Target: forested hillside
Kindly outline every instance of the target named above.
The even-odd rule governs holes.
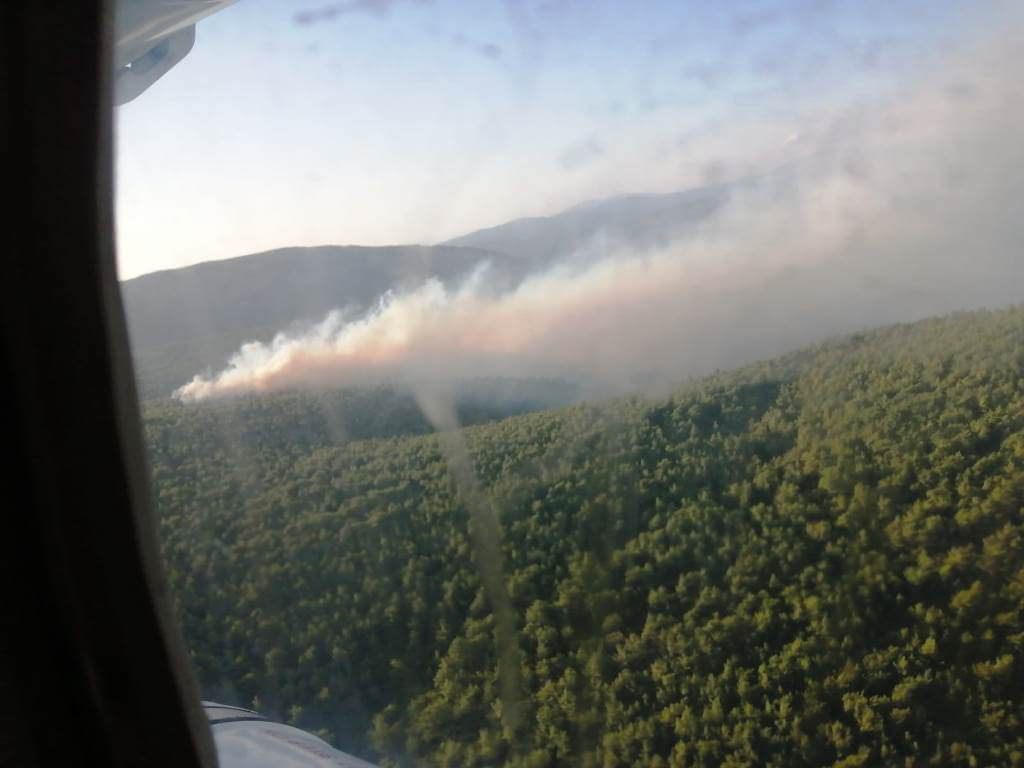
[[[682,387],[668,400],[623,399],[519,416],[461,430],[481,493],[456,485],[447,462],[459,460],[450,440],[431,434],[354,440],[369,434],[395,434],[387,420],[338,441],[293,394],[207,407],[151,402],[144,410],[164,552],[171,586],[205,696],[254,707],[328,736],[341,748],[393,765],[1024,766],[1024,309],[961,315],[866,333]],[[494,544],[501,545],[504,590],[485,591],[480,574],[495,567]],[[512,633],[497,631],[493,606],[510,610]],[[226,429],[220,408],[246,409]],[[483,512],[466,503],[487,497]]]

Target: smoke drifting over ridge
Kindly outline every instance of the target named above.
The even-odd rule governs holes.
[[[357,319],[336,311],[306,333],[244,345],[223,371],[208,377],[198,376],[175,393],[186,400],[253,391],[352,383],[381,376],[436,380],[470,376],[562,376],[584,380],[606,390],[651,387],[786,351],[830,334],[957,310],[1024,301],[1024,220],[1016,211],[1024,192],[1021,170],[1024,157],[1024,92],[1016,80],[1024,60],[1020,44],[990,39],[953,57],[903,93],[815,121],[798,137],[805,159],[785,171],[734,187],[729,202],[684,240],[660,249],[638,252],[625,245],[608,244],[603,257],[582,267],[571,256],[501,295],[490,289],[486,264],[451,291],[434,279],[411,291],[386,295],[376,309]]]

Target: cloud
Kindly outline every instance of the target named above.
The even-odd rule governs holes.
[[[482,42],[473,40],[462,33],[458,33],[452,36],[452,43],[457,47],[466,47],[484,57],[492,60],[496,60],[501,58],[504,52],[501,46],[491,42]]]
[[[590,138],[577,142],[563,149],[559,156],[559,163],[561,167],[568,171],[576,170],[595,161],[605,154],[606,148],[595,136]]]
[[[502,48],[496,44],[487,42],[479,44],[476,48],[477,52],[486,58],[497,59],[502,56]]]
[[[392,9],[400,0],[346,0],[316,8],[303,10],[294,14],[294,21],[298,24],[310,24],[325,21],[331,21],[340,16],[354,14],[365,14],[385,19],[390,13]],[[421,3],[426,0],[417,0]]]
[[[780,23],[785,18],[780,10],[768,8],[736,14],[732,19],[731,25],[735,34],[741,35]]]
[[[500,296],[489,290],[486,264],[451,291],[432,280],[409,292],[388,294],[372,312],[353,320],[335,312],[306,333],[245,345],[221,373],[194,379],[177,392],[184,399],[303,386],[338,385],[380,375],[432,379],[456,376],[573,376],[608,391],[660,387],[684,377],[771,356],[831,334],[967,308],[1024,301],[1024,222],[1016,211],[1024,193],[1024,149],[1018,139],[1024,129],[1024,93],[1015,76],[1024,60],[1019,44],[991,38],[881,103],[859,105],[803,132],[799,143],[813,148],[793,168],[733,187],[731,201],[683,242],[639,253],[624,243],[603,243],[604,256],[583,269],[570,267],[570,256]]]

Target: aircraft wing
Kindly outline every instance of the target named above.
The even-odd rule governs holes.
[[[313,735],[294,727],[271,721],[253,711],[204,701],[203,706],[208,716],[216,747],[220,768],[277,768],[281,766],[297,768],[376,768],[373,764],[338,750]]]

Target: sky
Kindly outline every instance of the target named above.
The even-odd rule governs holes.
[[[955,55],[965,39],[990,32],[1000,3],[906,0],[730,2],[616,2],[572,0],[351,0],[331,4],[272,0],[243,0],[199,23],[192,53],[140,97],[117,110],[117,241],[121,278],[285,246],[331,244],[433,243],[522,216],[551,214],[586,200],[630,192],[667,192],[757,173],[818,154],[857,106],[899,98],[902,90]]]

